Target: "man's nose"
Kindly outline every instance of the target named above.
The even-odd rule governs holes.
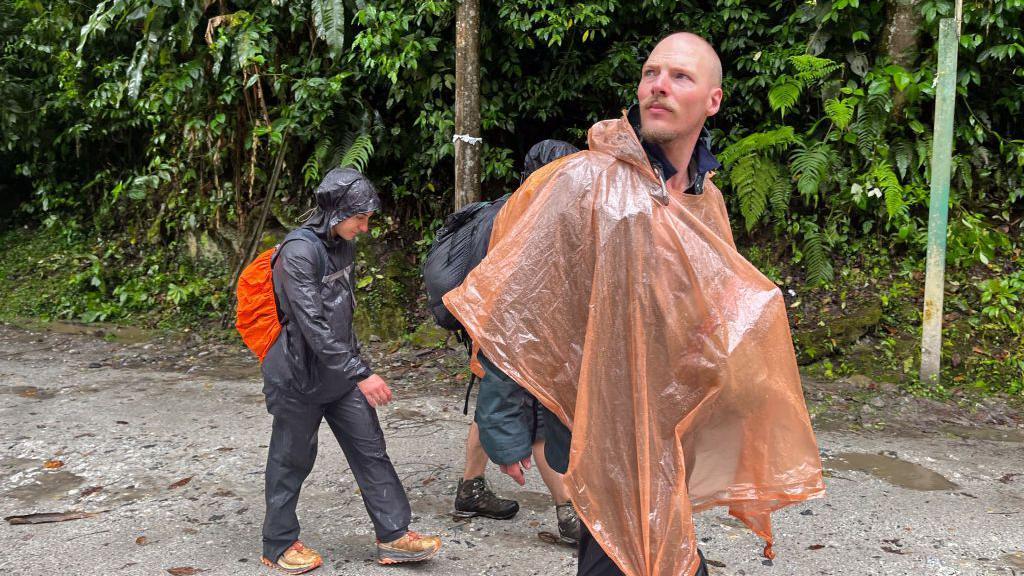
[[[657,95],[667,95],[667,77],[665,73],[659,73],[653,80],[651,86],[651,93]]]

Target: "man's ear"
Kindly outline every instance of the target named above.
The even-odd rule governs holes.
[[[712,89],[709,95],[707,102],[706,115],[709,117],[714,116],[719,111],[723,94],[721,87],[717,87]]]

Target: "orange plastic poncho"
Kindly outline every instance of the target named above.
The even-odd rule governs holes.
[[[792,503],[823,495],[824,489],[818,450],[805,405],[783,300],[777,287],[736,251],[721,193],[709,180],[702,195],[667,197],[627,119],[598,122],[589,132],[589,150],[553,162],[530,177],[510,199],[495,221],[488,255],[444,301],[489,359],[537,398],[573,431],[570,459],[565,481],[580,516],[601,546],[628,576],[691,576],[699,566],[691,513],[721,504],[766,541],[765,554],[772,557],[770,512]]]

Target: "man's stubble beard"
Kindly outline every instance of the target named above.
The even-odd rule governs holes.
[[[645,142],[661,145],[671,142],[682,136],[681,130],[665,127],[657,128],[644,124],[641,116],[641,136]],[[665,108],[666,110],[674,115],[677,111],[676,107],[665,99],[661,97],[652,95],[640,103],[643,110],[655,104]]]
[[[682,136],[681,131],[665,128],[653,128],[641,125],[641,135],[644,141],[660,145],[674,141]]]

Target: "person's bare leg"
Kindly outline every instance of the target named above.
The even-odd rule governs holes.
[[[563,482],[563,475],[552,469],[546,460],[544,452],[544,440],[542,439],[533,444],[532,450],[536,466],[556,505],[563,504],[569,501],[570,498]]]
[[[556,518],[558,522],[559,535],[563,543],[577,545],[580,537],[580,522],[571,501],[563,480],[563,475],[552,469],[546,459],[544,452],[544,440],[542,439],[534,443],[532,450],[536,466],[549,490],[555,505]]]
[[[479,430],[477,424],[473,422],[470,427],[466,442],[466,450],[465,465],[463,477],[464,480],[470,480],[484,475],[486,466],[488,461],[488,457],[481,444],[479,434]]]
[[[508,519],[514,517],[519,509],[518,503],[513,500],[500,498],[487,486],[484,475],[488,457],[480,441],[479,430],[475,422],[470,428],[466,443],[466,461],[463,477],[459,482],[454,505],[454,516],[458,518],[469,518],[480,516],[496,519]]]

